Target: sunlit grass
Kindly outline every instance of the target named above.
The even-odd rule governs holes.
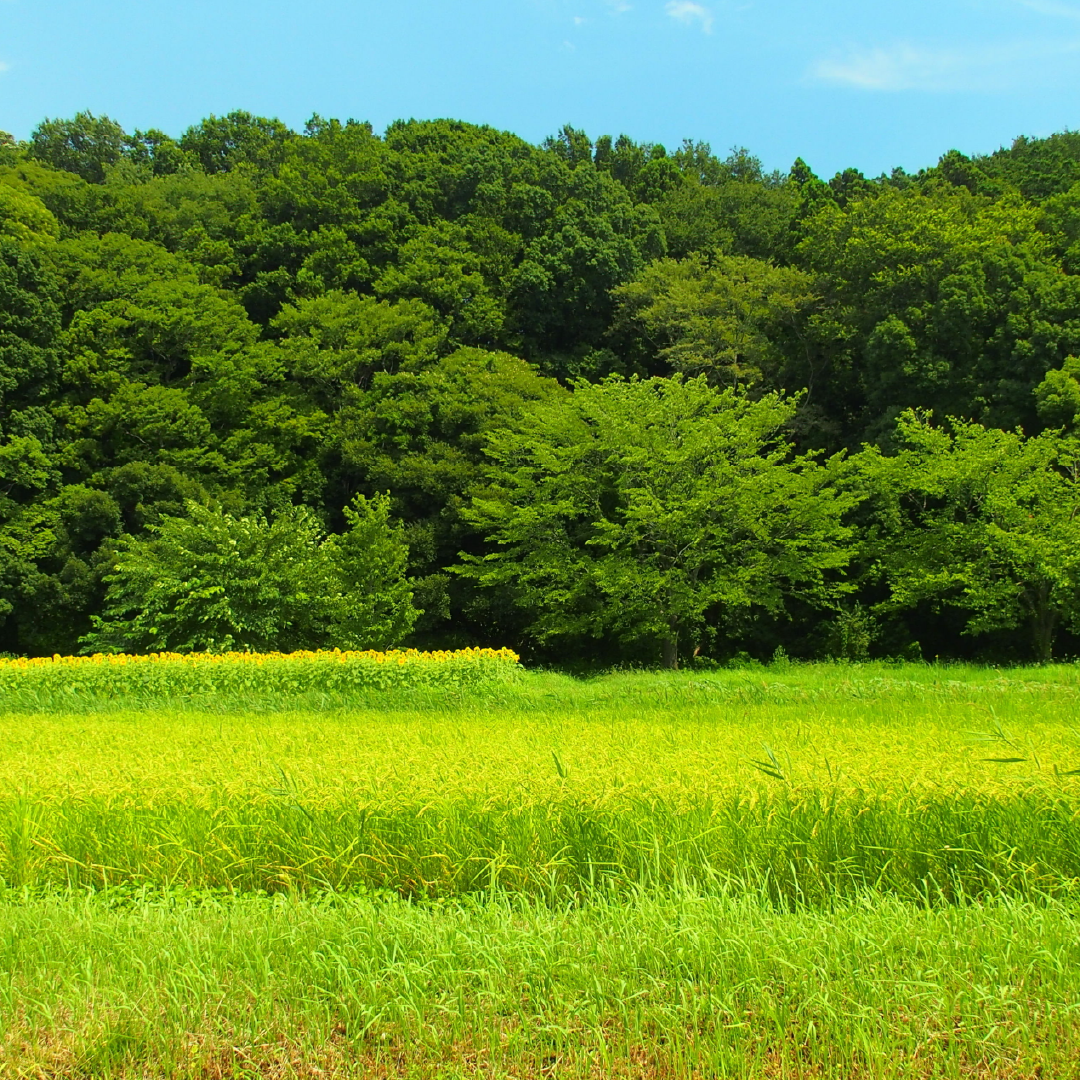
[[[559,910],[499,894],[480,901],[421,906],[382,900],[135,900],[117,905],[106,895],[0,905],[0,1075],[38,1077],[408,1076],[865,1077],[1072,1077],[1080,1065],[1077,985],[1080,955],[1075,908],[1044,902],[920,909],[888,898],[859,899],[830,913],[779,914],[759,895],[705,897],[675,890],[613,899],[598,896],[585,907]]]
[[[442,686],[177,695],[146,692],[109,701],[87,694],[36,711],[24,697],[0,718],[0,1077],[464,1076],[811,1077],[1055,1077],[1080,1072],[1080,736],[1080,668],[1000,671],[962,667],[820,665],[674,674],[622,673],[585,681],[539,672],[477,690]]]
[[[1068,667],[1005,674],[967,669],[810,667],[698,676],[618,675],[585,683],[541,674],[487,696],[384,694],[382,706],[233,713],[156,709],[9,715],[0,737],[0,877],[16,887],[104,886],[125,882],[256,891],[375,888],[422,896],[458,895],[497,886],[558,899],[593,888],[692,882],[699,889],[764,887],[782,905],[825,904],[870,887],[911,899],[1054,892],[1070,889],[1080,873],[1080,741],[1073,719],[1080,696],[1080,672]]]

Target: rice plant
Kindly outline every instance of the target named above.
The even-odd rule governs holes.
[[[1080,738],[1073,723],[1080,686],[1076,670],[958,678],[901,669],[888,673],[838,666],[783,674],[743,672],[713,679],[618,675],[586,683],[541,674],[432,698],[404,687],[370,691],[364,707],[288,709],[236,712],[157,707],[10,713],[0,726],[0,880],[10,888],[51,889],[169,886],[250,893],[384,890],[407,897],[435,899],[509,890],[559,903],[603,892],[684,885],[706,894],[738,888],[766,895],[781,909],[824,908],[870,890],[925,904],[1001,896],[1068,895],[1080,879]],[[191,664],[261,672],[266,666],[246,661]],[[332,672],[340,660],[311,663]]]

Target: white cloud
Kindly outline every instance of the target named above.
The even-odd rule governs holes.
[[[632,10],[632,4],[627,1],[629,0],[607,0],[607,4],[612,11],[617,14],[626,12]]]
[[[1037,43],[1015,42],[1008,45],[975,47],[929,48],[906,44],[853,51],[845,56],[822,59],[812,66],[809,75],[815,80],[871,91],[925,90],[930,91],[1003,90],[1032,75],[1030,65],[1080,50],[1080,42]]]
[[[0,73],[6,72],[9,68],[9,66],[6,62],[0,61]]]
[[[581,16],[573,16],[573,22],[575,26],[580,26],[584,24],[588,21],[585,17]]]
[[[687,25],[697,22],[705,33],[711,33],[713,21],[712,13],[705,7],[691,0],[668,0],[666,7],[667,15]]]

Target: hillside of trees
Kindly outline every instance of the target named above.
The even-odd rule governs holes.
[[[201,121],[176,140],[158,131],[128,133],[105,116],[43,121],[25,144],[0,134],[0,654],[45,655],[100,648],[511,645],[534,661],[563,664],[818,656],[979,657],[1004,663],[1080,652],[1080,132],[1067,132],[970,159],[952,150],[918,174],[816,176],[802,160],[770,174],[744,149],[722,157],[689,140],[676,149],[565,129],[538,147],[502,131],[452,121],[396,122],[380,137],[367,123],[312,118],[302,130],[240,112]],[[161,628],[183,608],[189,623],[171,639]]]

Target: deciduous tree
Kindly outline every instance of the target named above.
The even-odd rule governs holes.
[[[897,453],[886,456],[871,447],[861,458],[888,541],[882,549],[882,569],[892,594],[886,606],[903,609],[925,602],[958,608],[966,613],[967,634],[1027,626],[1034,657],[1042,663],[1051,658],[1055,633],[1060,625],[1080,626],[1080,444],[1051,430],[1033,438],[954,419],[945,426],[934,426],[926,414],[908,412],[898,420]]]
[[[578,381],[569,400],[542,402],[527,410],[517,428],[491,435],[489,486],[475,496],[467,515],[498,546],[488,555],[468,558],[461,571],[492,588],[508,589],[531,617],[531,631],[537,638],[613,633],[628,643],[656,642],[667,665],[677,666],[681,641],[696,640],[711,627],[729,630],[734,620],[754,610],[780,612],[789,595],[827,605],[842,587],[836,578],[849,558],[843,514],[854,502],[831,484],[839,460],[824,464],[792,454],[784,433],[796,407],[795,401],[771,394],[756,401],[733,389],[716,390],[703,377],[642,380],[612,377],[599,385]]]
[[[271,520],[255,515],[239,517],[189,501],[184,517],[169,517],[149,527],[149,537],[120,537],[102,616],[94,618],[94,630],[84,638],[85,651],[94,651],[291,650],[320,647],[385,648],[400,642],[418,616],[404,572],[408,553],[399,529],[389,521],[389,501],[385,496],[369,501],[359,496],[345,511],[348,529],[344,536],[327,538],[314,515],[303,506],[280,512]]]

